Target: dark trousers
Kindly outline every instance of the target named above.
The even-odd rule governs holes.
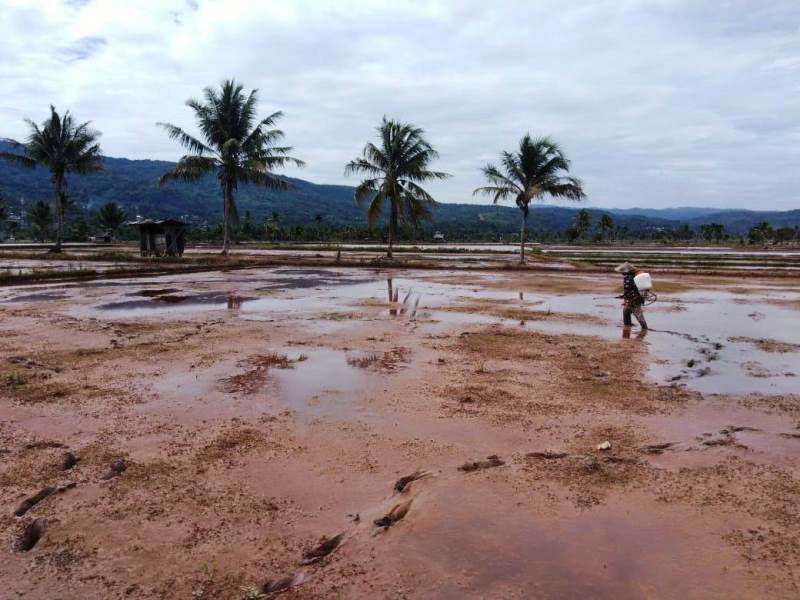
[[[623,309],[623,322],[626,327],[632,326],[632,322],[631,315],[635,316],[642,329],[647,329],[648,327],[644,315],[642,305],[628,305],[626,304]]]

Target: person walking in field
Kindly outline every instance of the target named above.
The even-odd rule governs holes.
[[[634,279],[638,271],[631,263],[626,262],[613,269],[617,272],[623,274],[623,293],[619,298],[623,299],[623,323],[625,328],[630,328],[632,325],[631,315],[635,316],[642,330],[649,329],[643,313],[644,299],[637,286]]]

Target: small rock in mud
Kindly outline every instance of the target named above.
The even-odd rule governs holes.
[[[610,450],[612,446],[610,441],[605,441],[601,443],[596,447],[597,450],[602,451]]]
[[[68,470],[72,468],[79,462],[79,458],[73,453],[68,451],[62,456],[61,470]]]
[[[109,469],[101,478],[103,480],[108,480],[118,476],[127,469],[127,465],[123,459],[118,459],[112,463]]]
[[[469,472],[502,466],[506,463],[496,455],[489,455],[486,460],[465,463],[458,467],[458,470]]]
[[[343,532],[331,538],[325,538],[315,547],[304,552],[302,563],[304,565],[311,564],[320,560],[330,554],[339,547],[344,537],[344,532]]]
[[[39,517],[26,526],[19,538],[15,544],[15,550],[19,552],[28,552],[39,542],[44,532],[46,524],[46,519]]]
[[[548,460],[553,459],[559,459],[567,457],[568,453],[564,452],[544,451],[535,451],[529,452],[525,455],[528,458],[535,458]]]
[[[430,473],[425,471],[417,471],[411,474],[400,478],[395,482],[394,489],[395,493],[401,493],[405,490],[408,485],[414,481],[421,479],[430,475]]]
[[[388,528],[404,518],[410,509],[413,500],[409,500],[409,501],[396,505],[384,516],[374,521],[374,524],[379,527]]]

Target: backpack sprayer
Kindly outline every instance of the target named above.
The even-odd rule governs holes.
[[[652,283],[652,279],[649,273],[642,272],[634,277],[634,282],[643,300],[644,305],[648,306],[656,302],[658,298],[656,294],[652,290],[653,285]],[[604,299],[604,297],[597,297],[594,299]],[[616,298],[621,298],[624,296],[619,296]]]
[[[657,295],[651,291],[653,286],[650,274],[645,272],[641,272],[634,277],[634,282],[639,292],[643,299],[645,305],[650,305],[657,301]]]

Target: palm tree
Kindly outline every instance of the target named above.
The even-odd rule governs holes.
[[[613,229],[614,225],[613,219],[609,213],[603,213],[600,218],[599,223],[599,227],[601,234],[601,238],[606,238],[608,233]]]
[[[51,228],[53,220],[53,213],[50,206],[45,202],[40,200],[33,204],[29,211],[28,215],[31,225],[32,234],[34,238],[38,238],[41,242],[45,242]]]
[[[402,221],[415,226],[421,220],[431,218],[431,208],[435,203],[434,198],[418,184],[433,180],[440,180],[450,176],[446,173],[427,170],[430,164],[439,155],[425,139],[423,130],[406,123],[390,120],[384,116],[381,123],[377,128],[380,140],[378,144],[366,143],[361,156],[346,165],[345,174],[362,173],[368,176],[355,190],[355,199],[358,204],[366,204],[368,221],[373,224],[383,212],[385,203],[389,203],[389,232],[387,257],[391,259],[393,242],[397,236],[398,222]]]
[[[40,125],[30,120],[25,120],[31,131],[26,143],[22,144],[7,140],[24,149],[25,156],[7,152],[0,153],[0,157],[28,167],[42,165],[49,169],[53,186],[54,211],[57,224],[55,245],[50,251],[61,252],[64,224],[64,208],[63,203],[66,193],[66,175],[70,172],[85,174],[102,170],[102,158],[97,140],[101,134],[89,128],[90,122],[77,124],[68,110],[61,117],[51,104],[51,116]]]
[[[100,227],[111,232],[112,236],[116,238],[117,233],[124,223],[127,218],[125,211],[112,201],[105,204],[98,210],[97,217],[97,221]]]
[[[265,225],[265,231],[268,237],[273,241],[275,241],[280,230],[280,215],[277,210],[273,210],[269,219],[266,220]]]
[[[501,152],[502,171],[490,163],[481,170],[491,185],[475,189],[472,195],[483,194],[493,196],[493,203],[513,196],[522,213],[522,220],[520,232],[520,264],[525,262],[524,252],[526,231],[530,201],[547,196],[579,201],[585,197],[580,179],[568,176],[570,164],[557,144],[546,137],[532,139],[529,133],[520,140],[518,153]]]
[[[270,128],[282,117],[282,112],[276,112],[256,123],[257,89],[245,94],[241,85],[232,80],[224,80],[219,91],[209,86],[203,90],[204,101],[190,99],[185,104],[193,110],[204,141],[199,140],[175,125],[157,123],[167,131],[170,138],[177,141],[190,152],[181,158],[174,169],[160,177],[159,186],[173,180],[195,181],[212,172],[216,172],[223,196],[223,256],[228,253],[230,242],[230,231],[236,208],[234,195],[239,185],[251,183],[271,189],[283,190],[288,188],[287,182],[273,173],[274,169],[291,163],[301,167],[303,162],[288,155],[293,148],[275,145],[284,135],[282,131]]]
[[[586,209],[581,209],[576,216],[575,229],[578,233],[578,237],[584,237],[591,227],[591,217]]]

